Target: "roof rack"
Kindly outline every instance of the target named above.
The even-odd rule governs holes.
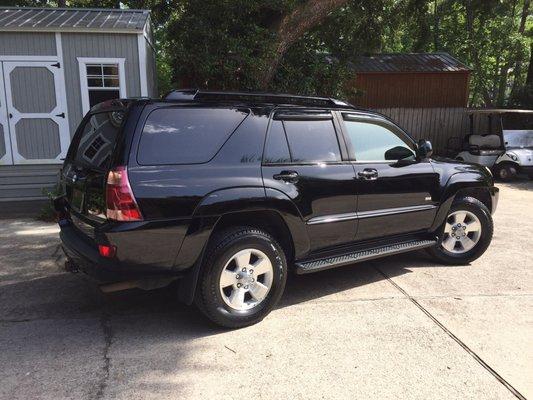
[[[259,93],[249,92],[234,92],[212,91],[203,91],[195,89],[185,89],[183,90],[174,90],[165,95],[163,100],[172,101],[234,101],[258,103],[288,104],[291,105],[315,106],[334,107],[353,107],[348,103],[337,99],[322,97],[303,96],[284,94]]]

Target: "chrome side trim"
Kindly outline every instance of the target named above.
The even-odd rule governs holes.
[[[308,226],[309,225],[328,223],[344,221],[357,219],[358,217],[357,213],[353,212],[355,213],[336,214],[317,217],[312,218],[307,221]]]
[[[428,204],[423,205],[412,206],[393,208],[377,210],[367,211],[357,213],[359,219],[398,214],[411,212],[428,210],[433,209],[438,207],[436,205]]]
[[[375,217],[391,215],[411,212],[428,210],[437,208],[437,205],[428,204],[424,205],[401,207],[368,211],[329,215],[311,218],[307,221],[307,225],[311,225],[328,223]]]

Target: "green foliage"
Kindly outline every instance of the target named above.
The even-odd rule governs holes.
[[[67,6],[86,7],[122,7],[151,9],[158,52],[158,67],[159,89],[162,94],[173,87],[194,87],[216,89],[265,90],[346,97],[350,96],[350,81],[354,77],[349,67],[350,61],[362,54],[380,52],[423,52],[446,51],[473,68],[470,84],[470,102],[472,106],[526,106],[531,104],[531,89],[533,82],[527,82],[526,75],[531,62],[533,27],[530,0],[349,0],[331,12],[316,25],[311,27],[285,50],[279,63],[275,64],[274,74],[266,87],[259,84],[260,78],[274,57],[276,46],[283,37],[277,30],[282,19],[310,0],[201,0],[66,0]],[[57,6],[63,0],[5,0],[11,5]]]
[[[63,187],[59,181],[59,176],[58,181],[55,186],[51,189],[46,188],[42,190],[43,195],[45,195],[48,200],[42,208],[37,218],[43,221],[55,221],[56,217],[56,213],[53,206],[53,199],[65,193]]]

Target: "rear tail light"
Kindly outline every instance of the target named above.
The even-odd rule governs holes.
[[[108,258],[112,258],[115,256],[116,252],[116,248],[115,246],[105,245],[100,245],[102,244],[98,245],[99,254],[103,257]]]
[[[133,192],[129,183],[127,174],[127,170],[125,166],[120,166],[108,172],[106,188],[106,215],[108,219],[119,221],[141,221],[143,218],[134,196]]]

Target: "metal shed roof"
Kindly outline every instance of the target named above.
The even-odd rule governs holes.
[[[472,69],[449,54],[442,52],[438,53],[403,53],[379,54],[359,57],[352,63],[352,67],[355,72],[362,73],[366,72],[371,73],[415,73],[438,72],[467,72]]]
[[[107,32],[111,31],[136,33],[142,32],[149,18],[150,12],[146,10],[114,9],[65,8],[44,8],[22,7],[0,7],[0,31],[90,31]]]

